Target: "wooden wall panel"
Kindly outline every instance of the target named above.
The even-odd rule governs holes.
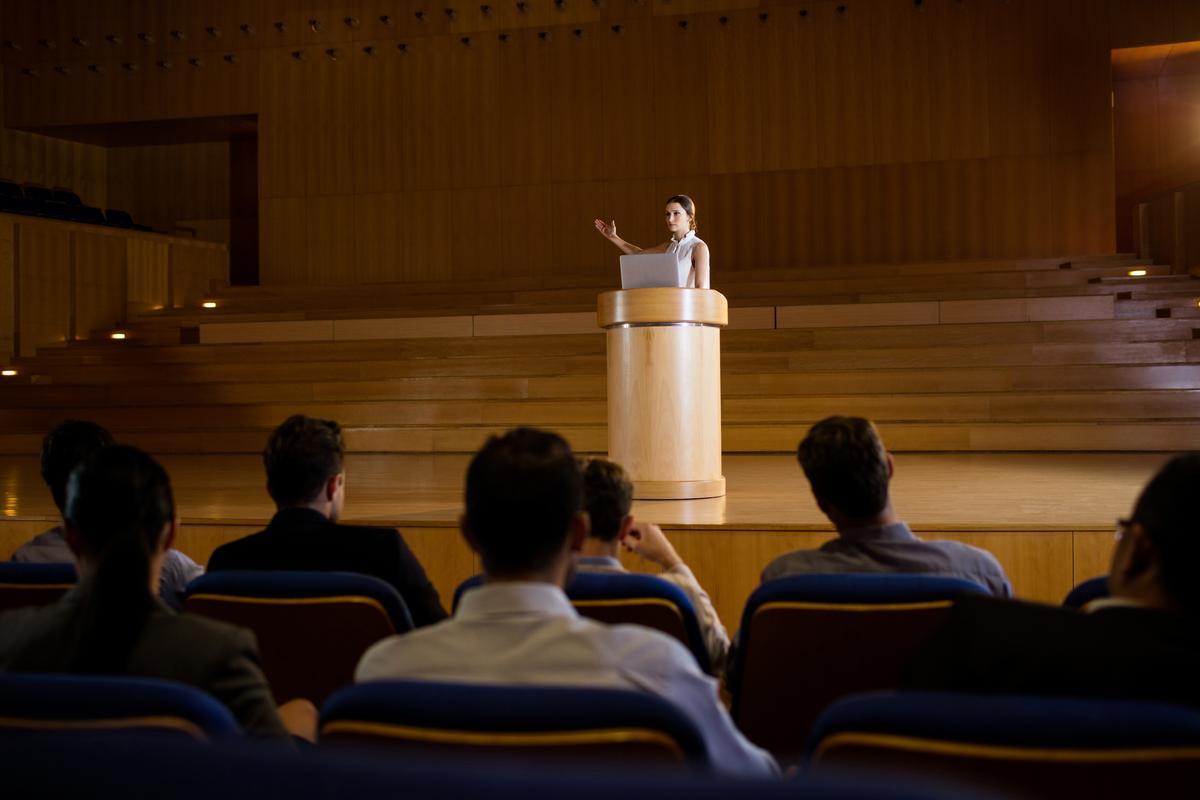
[[[502,253],[501,207],[502,191],[496,187],[455,191],[451,198],[451,243],[452,273],[455,278],[493,278],[499,276]],[[518,271],[516,275],[529,274],[524,271]]]
[[[126,317],[126,244],[123,238],[105,235],[89,234],[78,229],[74,234],[74,316],[72,332],[75,339],[88,339],[93,330],[103,331],[119,327]]]
[[[1050,142],[1050,125],[1054,98],[1049,77],[1054,66],[1051,56],[1055,44],[1048,39],[1047,4],[1040,0],[1013,0],[1009,2],[988,4],[988,43],[989,151],[992,156],[1022,155],[1047,152]]]
[[[168,268],[171,302],[174,307],[193,307],[215,287],[227,285],[229,281],[228,251],[224,248],[211,245],[192,245],[172,242],[168,250]]]
[[[989,222],[987,252],[998,257],[1018,257],[1052,252],[1051,191],[1052,177],[1048,159],[1037,155],[988,160],[986,183],[989,200],[987,215]]]
[[[19,356],[33,356],[38,347],[65,344],[69,335],[71,315],[70,298],[71,285],[70,238],[65,226],[33,223],[19,223],[17,233],[18,319]]]
[[[754,172],[762,169],[762,128],[774,126],[768,108],[763,102],[759,76],[763,75],[763,59],[757,45],[771,19],[764,23],[750,12],[736,12],[722,17],[724,24],[710,15],[689,23],[689,35],[699,40],[697,47],[702,48],[709,72],[707,90],[708,169],[713,174]],[[688,102],[695,91],[680,91],[674,103]]]
[[[1105,172],[1112,161],[1108,154],[1092,153],[1088,154],[1074,154],[1054,159],[1051,163],[1051,215],[1052,251],[1066,254],[1097,254],[1109,251],[1115,236],[1115,222],[1112,212],[1115,202],[1113,181]]]
[[[601,33],[600,54],[593,97],[599,101],[605,112],[601,120],[605,177],[641,178],[654,176],[662,147],[661,124],[663,117],[655,103],[655,87],[657,80],[653,23],[649,20],[629,19],[609,26],[608,30]]]
[[[490,187],[499,185],[500,157],[497,120],[501,116],[498,97],[499,69],[499,43],[493,36],[466,37],[470,43],[448,42],[444,62],[448,67],[448,82],[437,102],[449,108],[449,127],[440,132],[450,148],[451,181],[454,188]]]
[[[169,265],[169,247],[166,243],[144,238],[131,238],[126,240],[127,296],[128,316],[149,310],[164,308],[171,303],[168,275]]]
[[[550,168],[554,182],[577,182],[599,180],[603,173],[602,107],[595,93],[596,76],[595,71],[603,38],[598,26],[588,25],[568,29],[557,29],[548,46],[550,74],[550,102],[551,122],[549,132]],[[500,116],[501,107],[494,107],[495,116]],[[547,143],[543,132],[542,140],[543,146]]]
[[[584,275],[593,274],[616,275],[615,284],[619,286],[619,273],[612,272],[619,252],[596,232],[593,225],[593,219],[606,213],[606,186],[599,182],[584,183],[554,184],[552,188],[548,233],[550,237],[552,257],[550,268],[541,272],[564,270]],[[530,244],[536,247],[545,247],[545,241]],[[618,231],[623,232],[623,226],[619,225]]]
[[[1110,28],[1110,47],[1114,49],[1163,43],[1173,41],[1174,27],[1175,4],[1174,0],[1109,0]]]
[[[983,159],[941,161],[931,165],[928,187],[929,194],[927,224],[928,257],[934,259],[962,259],[982,257],[988,253],[988,237],[993,221],[990,216],[988,162]]]
[[[401,279],[415,281],[444,279],[452,273],[450,243],[453,237],[452,216],[452,193],[444,190],[409,192],[402,197],[402,217],[405,231]]]
[[[402,102],[408,122],[405,126],[402,141],[403,162],[406,166],[406,188],[412,190],[446,189],[452,186],[454,153],[452,148],[454,113],[439,76],[448,74],[453,42],[447,38],[423,39],[409,46],[402,68],[403,83]]]
[[[1046,6],[1050,66],[1039,77],[1050,86],[1050,153],[1100,153],[1112,155],[1112,82],[1110,75],[1111,58],[1107,45],[1107,26],[1103,14],[1087,13],[1095,5],[1091,0],[1061,0]]]
[[[679,27],[673,18],[659,17],[654,20],[653,115],[653,140],[659,143],[654,160],[655,176],[707,174],[709,152],[708,97],[700,88],[709,85],[709,67],[704,58],[704,39],[698,23],[686,29]]]
[[[259,212],[260,234],[260,281],[264,284],[308,283],[307,262],[302,231],[305,224],[303,197],[272,197],[261,199]]]
[[[230,151],[228,141],[194,144],[112,148],[108,150],[109,180],[109,205],[129,211],[136,220],[162,230],[170,230],[178,221],[190,219],[226,219],[230,218],[229,195]]]
[[[546,145],[546,136],[551,126],[551,93],[550,49],[538,39],[534,31],[509,33],[509,39],[499,47],[499,104],[507,111],[498,117],[498,134],[500,153],[500,182],[505,185],[548,183],[552,180],[551,150]]]
[[[754,47],[759,57],[756,84],[761,87],[761,122],[758,126],[762,140],[762,169],[767,170],[791,170],[815,167],[817,163],[817,88],[816,51],[811,16],[793,13],[790,9],[772,12],[761,35],[755,38]]]
[[[875,161],[890,164],[930,160],[932,156],[930,83],[929,22],[924,10],[908,0],[881,0],[872,9],[872,23],[870,28],[871,72],[869,80],[878,100],[873,146]]]
[[[307,197],[303,203],[303,231],[304,255],[307,265],[308,282],[320,285],[356,283],[355,264],[345,256],[354,252],[354,207],[345,196],[328,195]]]
[[[817,164],[823,167],[869,164],[875,160],[874,143],[878,104],[878,89],[871,84],[871,30],[874,7],[883,0],[868,0],[868,2],[849,4],[822,4],[814,6],[810,13],[813,18],[817,73],[820,77],[817,94],[818,139]]]
[[[399,267],[402,262],[403,241],[409,222],[402,215],[402,201],[399,193],[355,194],[352,214],[355,276],[358,282],[382,282],[400,279]]]
[[[566,206],[555,206],[553,186],[508,186],[499,191],[499,249],[494,241],[488,258],[499,260],[498,269],[503,275],[546,274],[552,271],[555,252],[555,221],[560,218],[562,227],[575,235],[572,239],[572,245],[589,232],[584,225],[576,223],[572,215],[554,213],[556,208],[577,209],[583,206],[578,197],[569,199]],[[580,261],[572,257],[574,248],[570,248],[563,262],[577,269],[581,267]],[[565,184],[570,188],[576,184]],[[596,184],[596,195],[600,187]]]
[[[15,355],[15,334],[16,310],[14,301],[16,297],[14,251],[14,238],[15,224],[9,217],[0,218],[0,359],[8,359]]]
[[[391,52],[388,42],[374,41],[351,50],[353,82],[351,88],[355,122],[350,131],[353,168],[352,190],[357,196],[378,192],[399,192],[403,186],[403,173],[400,149],[397,145],[402,134],[404,114],[400,92],[400,58]]]

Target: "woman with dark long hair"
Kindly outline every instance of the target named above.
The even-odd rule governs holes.
[[[53,606],[16,610],[0,616],[0,670],[125,675],[171,679],[203,689],[227,705],[250,736],[289,740],[289,730],[310,739],[315,725],[315,708],[307,701],[294,701],[277,710],[259,664],[255,639],[249,631],[190,614],[176,615],[156,595],[165,553],[174,540],[178,524],[170,482],[166,471],[150,456],[132,447],[109,445],[73,470],[68,485],[64,516],[66,541],[76,556],[80,582]]]

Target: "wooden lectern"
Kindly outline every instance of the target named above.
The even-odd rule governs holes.
[[[728,323],[727,298],[712,289],[644,288],[608,292],[599,296],[598,323],[606,332],[607,346],[608,436],[609,458],[623,466],[633,480],[637,499],[688,499],[723,496],[720,369],[720,328]]]

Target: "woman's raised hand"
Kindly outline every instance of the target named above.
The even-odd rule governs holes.
[[[617,234],[616,231],[615,220],[606,224],[604,220],[598,218],[594,220],[594,224],[598,232],[599,232],[606,238],[611,240],[615,238]]]

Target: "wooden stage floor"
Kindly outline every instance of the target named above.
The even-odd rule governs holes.
[[[892,492],[898,513],[915,527],[1000,530],[1106,527],[1128,512],[1140,488],[1167,457],[1161,454],[898,454]],[[634,515],[672,527],[713,526],[735,528],[819,529],[827,526],[793,457],[786,455],[725,455],[724,463],[729,491],[725,497],[687,501],[647,501],[635,503]],[[461,510],[462,481],[468,457],[459,455],[355,455],[348,457],[346,521],[412,525],[443,525],[455,522]],[[171,474],[179,510],[185,522],[255,524],[267,521],[274,511],[266,492],[260,459],[251,455],[167,456],[161,460]],[[53,519],[56,511],[39,477],[37,458],[0,458],[0,482],[4,496],[3,516],[9,519]]]
[[[1106,572],[1116,518],[1127,515],[1139,490],[1167,456],[1160,454],[899,454],[892,492],[898,513],[923,538],[955,540],[990,550],[1004,566],[1019,597],[1057,603],[1076,582]],[[812,499],[795,459],[788,455],[727,455],[724,461],[729,493],[723,498],[689,501],[648,501],[635,504],[635,516],[661,524],[710,594],[725,625],[735,630],[746,599],[758,583],[761,570],[773,557],[795,549],[817,547],[833,534]],[[479,571],[479,564],[456,532],[467,456],[354,455],[348,459],[346,521],[398,525],[443,597],[450,597],[458,583]],[[252,456],[181,456],[162,459],[172,478],[183,523],[176,546],[203,564],[216,546],[261,528],[273,513],[259,459]],[[4,505],[0,525],[0,559],[57,519],[53,505],[40,480],[36,457],[0,458]],[[628,567],[653,572],[653,566],[627,555]]]

